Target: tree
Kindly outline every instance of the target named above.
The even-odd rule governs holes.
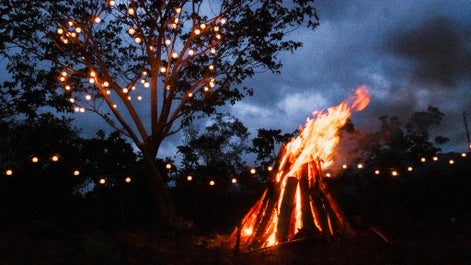
[[[217,106],[233,103],[253,93],[253,89],[242,85],[243,80],[253,76],[257,71],[266,70],[278,73],[282,65],[276,56],[283,51],[295,51],[302,43],[288,39],[288,33],[302,24],[313,30],[319,24],[313,1],[296,0],[288,2],[263,0],[224,1],[104,1],[100,0],[78,1],[67,0],[26,2],[18,0],[8,0],[1,3],[0,38],[3,44],[1,54],[8,59],[7,69],[12,78],[1,87],[10,91],[34,92],[39,90],[45,96],[55,97],[58,87],[63,89],[72,109],[77,112],[94,111],[112,126],[130,138],[142,152],[146,167],[146,178],[157,205],[163,224],[174,224],[176,218],[167,190],[167,184],[155,168],[154,161],[162,141],[202,114],[210,114],[216,111]]]
[[[197,174],[195,181],[198,181],[203,184],[207,184],[210,180],[214,180],[221,186],[226,186],[231,183],[230,177],[238,176],[247,169],[243,155],[249,152],[249,147],[247,141],[249,134],[248,129],[243,125],[241,121],[234,117],[218,114],[211,121],[211,125],[208,125],[203,132],[199,133],[196,128],[190,127],[185,130],[185,145],[178,146],[178,151],[182,156],[183,171]]]

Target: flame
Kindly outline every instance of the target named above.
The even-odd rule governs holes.
[[[268,212],[266,203],[267,191],[263,194],[261,199],[256,203],[242,221],[240,240],[243,243],[252,239],[258,234],[263,233],[264,241],[260,247],[274,246],[278,243],[277,233],[279,217],[288,180],[291,176],[297,178],[295,193],[293,201],[294,205],[287,234],[288,240],[293,238],[296,232],[303,228],[302,199],[300,184],[302,176],[307,176],[307,186],[317,182],[322,175],[319,171],[321,162],[324,169],[333,164],[333,152],[340,139],[338,132],[340,128],[344,126],[353,111],[361,111],[368,105],[370,98],[365,86],[360,86],[353,95],[337,106],[331,107],[324,111],[313,111],[313,118],[308,118],[298,137],[292,140],[283,147],[280,156],[274,184],[281,188],[276,206],[272,212]],[[313,224],[318,230],[322,231],[319,214],[311,202],[306,201],[307,207],[311,209]],[[260,220],[260,211],[263,216],[270,215],[264,231],[258,232],[253,228]],[[327,216],[325,229],[333,234],[332,222],[331,217]],[[332,208],[333,213],[338,213],[341,209]]]

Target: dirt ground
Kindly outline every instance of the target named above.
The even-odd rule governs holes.
[[[5,265],[39,264],[56,265],[108,264],[119,265],[184,265],[188,264],[241,265],[249,265],[334,264],[382,264],[386,265],[401,264],[471,264],[471,223],[465,220],[444,223],[422,222],[404,228],[400,233],[393,234],[382,231],[387,239],[382,238],[369,227],[356,228],[357,236],[354,240],[342,238],[333,239],[329,242],[319,238],[292,242],[268,248],[249,251],[243,250],[237,252],[226,244],[227,235],[203,234],[192,231],[176,234],[162,234],[154,236],[144,231],[96,231],[83,234],[75,234],[52,227],[36,226],[22,229],[18,228],[0,232],[0,264]]]

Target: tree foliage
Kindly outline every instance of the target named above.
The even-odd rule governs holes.
[[[319,23],[313,1],[295,0],[289,2],[264,0],[224,1],[149,1],[119,1],[101,0],[75,1],[67,0],[26,2],[17,0],[2,1],[0,22],[1,56],[6,57],[9,79],[2,84],[1,90],[8,102],[30,102],[26,99],[46,101],[57,107],[64,107],[55,98],[62,97],[68,100],[69,109],[78,112],[89,110],[96,113],[117,130],[131,138],[143,154],[146,162],[148,181],[162,214],[172,220],[173,216],[166,189],[166,182],[155,169],[155,159],[161,142],[200,115],[214,113],[219,106],[235,102],[253,93],[253,88],[243,86],[243,81],[259,71],[267,70],[278,73],[282,64],[277,56],[280,52],[287,51],[292,52],[301,46],[300,42],[290,39],[289,33],[298,26],[305,26],[314,30]],[[20,111],[32,113],[38,108],[35,104],[30,104]],[[7,107],[3,111],[9,116]],[[63,96],[57,91],[64,90]]]

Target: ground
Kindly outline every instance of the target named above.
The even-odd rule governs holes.
[[[132,230],[96,231],[80,233],[73,233],[46,224],[38,223],[29,227],[10,229],[0,232],[0,264],[6,265],[63,264],[71,265],[92,264],[154,265],[164,264],[181,265],[188,264],[253,265],[262,264],[266,265],[315,264],[391,264],[471,264],[471,217],[432,221],[404,222],[404,226],[397,224],[403,231],[396,230],[394,234],[374,226],[364,226],[356,227],[357,237],[353,239],[338,238],[327,242],[323,239],[300,240],[265,249],[237,252],[226,244],[227,234],[202,233],[191,230],[177,233],[161,233],[154,235],[142,229]],[[381,238],[373,229],[379,229],[387,238]]]

